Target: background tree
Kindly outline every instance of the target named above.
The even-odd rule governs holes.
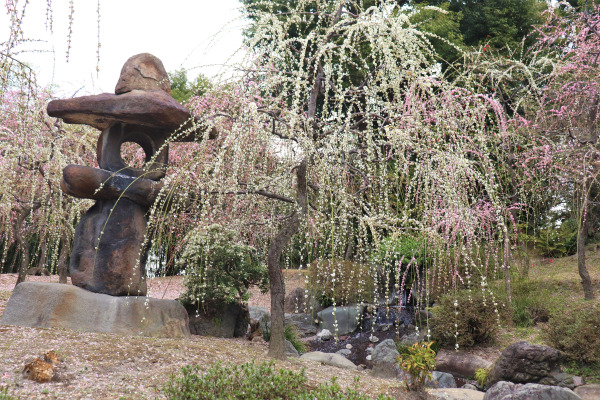
[[[189,81],[187,75],[187,71],[182,68],[181,69],[168,73],[171,86],[171,95],[174,99],[183,104],[187,103],[192,97],[201,96],[206,92],[211,85],[210,80],[200,73],[193,81]]]

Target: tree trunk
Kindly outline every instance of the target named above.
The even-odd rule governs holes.
[[[585,300],[593,300],[595,296],[594,293],[590,276],[586,267],[586,263],[585,244],[588,232],[587,225],[587,201],[588,193],[584,184],[583,196],[584,200],[580,221],[577,239],[578,270],[581,279]]]
[[[23,236],[22,230],[22,226],[24,221],[32,210],[28,207],[23,207],[19,212],[13,226],[14,230],[15,240],[17,244],[17,248],[20,252],[21,256],[21,261],[18,270],[18,277],[16,282],[15,287],[20,283],[26,280],[27,271],[29,267],[30,259],[29,247],[25,240]]]
[[[59,283],[63,284],[67,284],[67,274],[68,268],[67,261],[68,255],[70,248],[69,243],[69,239],[66,234],[66,232],[63,232],[61,238],[61,248],[59,256],[57,263],[57,268],[59,276]]]
[[[303,216],[306,212],[306,159],[296,168],[297,184],[297,188],[296,199],[299,209],[294,210],[289,220],[285,222],[275,237],[270,243],[267,262],[269,273],[271,304],[271,328],[269,352],[269,356],[278,359],[285,359],[285,319],[284,310],[285,286],[282,272],[280,266],[280,261],[281,255],[284,249],[298,229],[300,224],[300,212]]]

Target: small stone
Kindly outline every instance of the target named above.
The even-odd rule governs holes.
[[[373,335],[371,335],[369,339],[372,343],[376,343],[379,342],[379,338]]]
[[[374,348],[372,347],[367,347],[365,351],[369,354],[372,354]]]
[[[336,352],[338,354],[340,354],[347,358],[351,353],[352,352],[348,349],[341,349]]]
[[[464,385],[460,388],[463,389],[478,390],[476,386],[472,384],[468,383]]]
[[[317,338],[318,336],[320,340],[325,341],[331,340],[333,336],[329,330],[327,329],[323,329],[323,330],[318,333],[317,334]]]
[[[346,349],[351,350],[353,346],[350,344],[346,344]]]
[[[585,381],[583,377],[577,376],[573,376],[573,383],[575,387],[581,386],[585,384]]]
[[[368,355],[367,355],[365,359],[368,361],[371,361],[372,359],[372,355],[370,354]]]

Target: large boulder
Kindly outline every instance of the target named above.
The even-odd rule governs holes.
[[[568,386],[568,376],[560,371],[560,364],[561,356],[558,350],[548,346],[540,345],[532,345],[526,342],[522,341],[510,345],[503,351],[491,370],[488,376],[488,384],[492,385],[500,381],[508,381],[516,383],[537,383],[547,385],[557,385]]]
[[[300,337],[314,336],[317,332],[317,328],[314,324],[314,319],[310,315],[306,314],[298,313],[285,313],[285,325],[294,325]]]
[[[4,325],[12,325],[45,328],[59,328],[126,335],[179,338],[190,337],[187,312],[178,301],[158,299],[138,296],[120,297],[90,292],[75,286],[63,284],[35,282],[22,282],[15,288],[8,302],[0,322]]]
[[[317,313],[317,317],[320,329],[327,329],[337,336],[349,334],[353,332],[360,326],[363,316],[365,306],[361,305],[350,305],[352,306],[334,307],[329,307]]]
[[[545,385],[532,383],[522,384],[516,384],[511,382],[501,381],[493,385],[485,394],[484,400],[581,400],[581,398],[570,389],[562,387]]]
[[[236,303],[214,302],[206,302],[199,305],[201,306],[186,305],[186,309],[189,315],[189,321],[190,333],[197,335],[229,338],[236,337],[243,337],[246,333],[250,319],[248,309],[245,305]]]
[[[454,376],[466,379],[472,379],[475,375],[475,371],[478,369],[487,369],[491,367],[492,363],[480,357],[461,352],[444,350],[440,350],[436,356],[436,369],[440,371],[449,373]]]
[[[299,357],[302,359],[309,360],[319,362],[323,364],[329,365],[345,369],[356,370],[357,366],[353,363],[340,354],[334,353],[326,353],[317,351],[305,353]]]
[[[596,400],[600,399],[600,384],[586,384],[575,388],[574,392],[584,400]]]
[[[399,353],[393,340],[391,339],[386,339],[376,346],[371,355],[371,359],[373,364],[372,375],[376,377],[387,378],[396,378],[403,375],[397,364]]]
[[[453,375],[445,372],[437,371],[433,371],[430,378],[426,380],[425,385],[431,388],[438,388],[442,389],[449,388],[455,388],[457,387],[455,379]]]

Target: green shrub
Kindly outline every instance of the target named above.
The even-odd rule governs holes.
[[[484,388],[488,378],[491,368],[479,368],[475,370],[475,378],[480,388]]]
[[[534,235],[521,234],[521,239],[534,244],[541,255],[548,257],[563,257],[575,254],[577,250],[577,244],[578,224],[576,219],[570,218],[564,219],[564,216],[554,214],[548,222],[547,227],[541,228],[536,231]],[[561,221],[560,226],[556,227],[557,221]]]
[[[345,260],[334,259],[330,260],[315,261],[309,265],[307,270],[308,280],[307,288],[311,293],[323,307],[331,306],[334,302],[337,306],[363,302],[369,302],[373,299],[374,281],[368,265],[353,262]]]
[[[216,224],[208,227],[193,230],[186,238],[186,245],[178,263],[184,267],[186,272],[185,281],[186,291],[182,297],[182,302],[190,304],[197,304],[206,300],[223,301],[233,303],[247,301],[249,297],[248,288],[255,284],[265,293],[268,287],[268,272],[266,266],[261,264],[256,251],[253,247],[238,243],[235,232],[226,229]]]
[[[344,391],[335,381],[312,388],[308,385],[304,370],[298,372],[282,369],[275,371],[273,360],[260,364],[250,363],[227,366],[220,363],[216,363],[203,373],[199,366],[187,366],[181,369],[181,376],[172,376],[164,390],[169,400],[245,400],[249,399],[264,400],[278,399],[283,400],[290,400],[294,399],[303,400],[366,400],[370,398],[361,394],[354,388],[349,388]],[[390,399],[380,396],[381,400]],[[358,386],[357,380],[354,386]]]
[[[431,377],[431,373],[435,368],[435,360],[436,352],[431,348],[432,342],[423,342],[419,343],[416,343],[406,348],[405,352],[398,357],[398,367],[409,374],[410,378],[405,381],[408,391],[424,391],[426,379]]]
[[[600,361],[600,303],[596,302],[583,303],[572,306],[561,312],[553,314],[543,330],[544,335],[550,344],[557,349],[563,351],[570,360],[582,363],[591,364]]]
[[[494,341],[499,329],[499,322],[506,320],[509,314],[504,298],[488,290],[484,293],[480,288],[470,290],[463,290],[443,295],[439,300],[439,304],[433,308],[432,331],[433,337],[445,346],[453,346],[457,344],[461,347],[469,347],[479,344],[486,344]]]
[[[426,240],[408,235],[387,237],[380,241],[378,248],[371,253],[370,262],[377,266],[378,272],[378,287],[384,290],[393,291],[397,285],[401,285],[402,277],[411,261],[415,260],[410,267],[417,267],[421,270],[431,263],[431,258],[427,252]],[[413,277],[409,271],[405,283],[405,287],[410,287]]]
[[[521,327],[530,327],[540,323],[547,322],[550,316],[551,310],[554,306],[552,301],[553,297],[548,288],[543,287],[541,282],[521,280],[513,281],[512,292],[512,319],[516,326]]]

